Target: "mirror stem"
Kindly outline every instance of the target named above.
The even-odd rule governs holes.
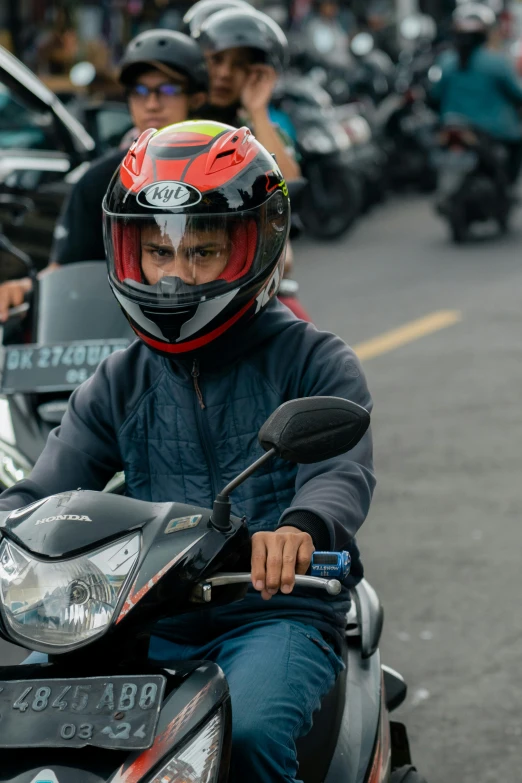
[[[213,504],[213,510],[211,518],[211,524],[218,530],[224,532],[230,529],[231,504],[229,498],[230,493],[233,491],[255,472],[258,468],[270,459],[276,454],[276,449],[273,447],[240,474],[219,493]]]

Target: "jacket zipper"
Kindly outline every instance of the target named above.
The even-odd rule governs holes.
[[[204,412],[206,408],[199,382],[200,374],[199,367],[199,363],[196,358],[193,362],[191,374],[198,404],[196,407],[196,418],[200,439],[202,443],[207,463],[209,469],[213,499],[216,497],[221,488],[222,484],[220,473],[215,458],[213,444],[207,418]]]
[[[193,380],[194,386],[201,410],[204,410],[206,406],[205,406],[201,390],[199,384],[199,367],[198,360],[194,359],[193,365],[191,373]]]

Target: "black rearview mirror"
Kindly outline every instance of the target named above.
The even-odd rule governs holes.
[[[258,438],[261,445],[266,451],[274,449],[278,456],[293,463],[309,464],[329,459],[349,451],[362,439],[370,424],[370,415],[366,409],[353,402],[338,397],[311,397],[292,400],[280,406],[269,418],[261,428]]]

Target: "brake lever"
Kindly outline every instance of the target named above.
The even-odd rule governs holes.
[[[217,574],[202,581],[197,584],[194,596],[196,600],[207,603],[212,600],[212,588],[222,586],[237,584],[251,584],[252,580],[250,572],[227,573],[223,572]],[[327,579],[320,577],[314,577],[306,575],[295,575],[295,586],[319,589],[323,589],[330,595],[337,595],[342,591],[342,586],[339,580],[335,579]]]

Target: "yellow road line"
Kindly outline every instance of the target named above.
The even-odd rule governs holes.
[[[376,337],[353,346],[354,351],[361,360],[367,360],[389,352],[430,334],[458,323],[463,319],[461,311],[443,310],[435,312],[397,328],[384,333]]]

